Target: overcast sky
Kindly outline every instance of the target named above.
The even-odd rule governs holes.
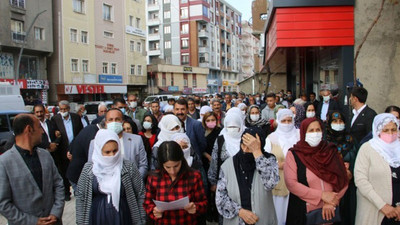
[[[226,0],[227,2],[242,13],[242,20],[244,20],[248,21],[252,16],[251,12],[251,8],[252,0]]]

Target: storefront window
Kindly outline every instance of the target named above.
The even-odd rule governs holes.
[[[321,49],[319,53],[320,55],[320,64],[319,69],[320,73],[320,80],[324,84],[329,84],[332,88],[337,87],[339,78],[338,76],[339,72],[339,66],[340,48],[336,47],[328,47]]]
[[[19,79],[39,79],[38,76],[38,61],[37,57],[23,56],[22,57],[20,63]]]

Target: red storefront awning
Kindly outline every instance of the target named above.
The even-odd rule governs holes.
[[[326,6],[322,7],[305,7],[283,8],[276,8],[273,18],[266,35],[266,56],[266,62],[270,59],[277,49],[283,47],[304,47],[327,46],[348,46],[354,45],[354,6]]]

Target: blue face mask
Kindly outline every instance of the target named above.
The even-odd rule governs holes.
[[[120,122],[109,122],[111,123],[107,123],[107,129],[110,130],[114,131],[117,134],[121,133],[123,129],[122,123]]]
[[[120,110],[124,116],[126,113],[126,109],[124,108],[120,108]]]

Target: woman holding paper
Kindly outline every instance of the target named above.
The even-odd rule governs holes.
[[[188,165],[180,145],[174,141],[165,141],[160,145],[157,153],[160,170],[156,170],[148,176],[146,186],[146,194],[143,206],[147,214],[155,224],[171,225],[180,224],[198,224],[197,220],[197,216],[206,212],[207,200],[204,190],[203,183],[199,172],[191,169]],[[179,209],[173,210],[166,210],[159,205],[157,207],[153,200],[164,202],[170,202],[180,200],[185,197],[189,197],[189,203]]]
[[[94,224],[101,225],[145,224],[146,216],[142,206],[145,194],[144,195],[145,188],[140,174],[136,166],[128,161],[123,161],[123,157],[120,151],[120,145],[119,138],[115,132],[105,129],[100,129],[97,133],[94,140],[94,149],[92,161],[85,164],[78,182],[76,196],[76,224],[81,225]]]

